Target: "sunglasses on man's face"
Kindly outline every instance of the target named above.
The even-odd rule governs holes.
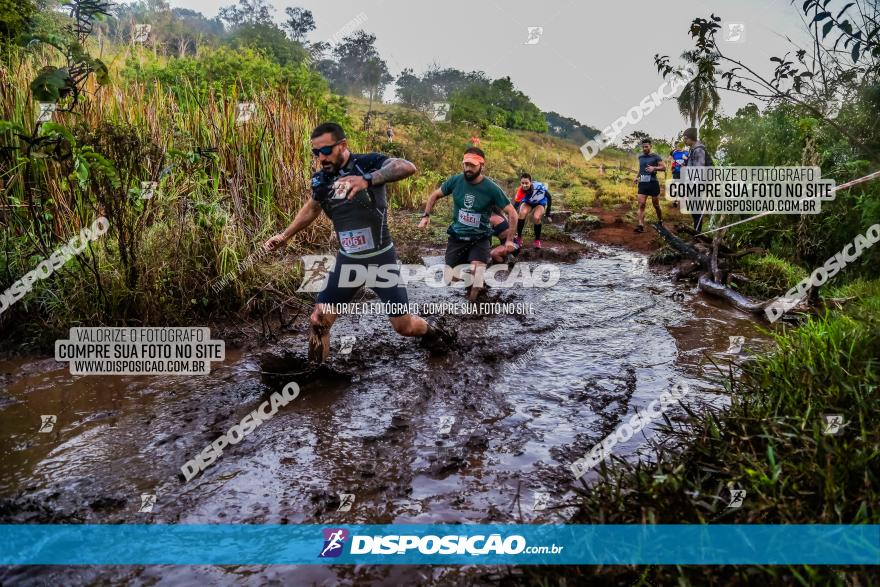
[[[318,148],[312,148],[311,151],[316,158],[320,153],[320,155],[329,156],[332,152],[334,148],[342,142],[341,140],[329,145]]]

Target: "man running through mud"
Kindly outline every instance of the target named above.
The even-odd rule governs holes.
[[[462,163],[463,172],[450,177],[429,196],[419,228],[425,229],[429,226],[431,212],[438,198],[453,195],[453,220],[446,232],[449,236],[445,257],[445,264],[452,269],[470,262],[474,283],[470,288],[469,301],[475,301],[482,288],[482,276],[490,257],[490,241],[493,230],[489,219],[494,207],[500,208],[507,216],[510,227],[517,217],[516,211],[503,190],[483,173],[485,162],[485,153],[477,147],[470,147],[465,152]],[[504,245],[507,252],[512,252],[514,248],[512,231],[508,229]]]
[[[355,154],[350,152],[344,132],[340,125],[330,122],[319,125],[311,134],[312,151],[322,169],[311,176],[312,195],[285,230],[269,238],[263,245],[269,251],[278,249],[291,238],[314,222],[323,210],[331,220],[340,244],[334,267],[310,317],[309,360],[320,363],[328,359],[330,329],[338,316],[331,305],[350,302],[361,286],[340,284],[342,272],[348,277],[366,268],[367,274],[376,273],[376,269],[383,268],[391,275],[390,279],[368,285],[385,304],[392,304],[400,310],[408,303],[407,291],[400,279],[396,253],[387,224],[387,198],[385,184],[411,176],[418,170],[411,162],[377,153]],[[424,345],[433,350],[444,350],[451,341],[451,335],[414,314],[393,311],[389,316],[393,329],[402,336],[421,337]]]
[[[656,175],[657,171],[665,171],[666,167],[661,157],[657,154],[652,152],[652,142],[648,139],[644,139],[641,144],[642,152],[638,157],[639,165],[639,174],[635,181],[638,185],[638,224],[634,231],[638,233],[644,232],[645,205],[648,197],[652,197],[652,203],[657,216],[658,223],[662,225],[662,214],[659,202],[660,186]]]
[[[537,250],[542,248],[541,234],[542,230],[542,218],[546,212],[549,217],[551,195],[544,184],[534,181],[529,173],[522,173],[520,177],[520,185],[515,196],[518,210],[517,234],[516,241],[517,246],[522,247],[522,234],[527,220],[531,214],[534,229],[534,246]]]

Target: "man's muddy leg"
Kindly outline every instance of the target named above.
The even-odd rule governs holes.
[[[473,303],[478,297],[480,293],[485,287],[485,279],[486,263],[478,261],[471,261],[471,270],[473,278],[473,282],[468,295],[468,300]]]
[[[317,363],[323,363],[329,358],[330,350],[330,344],[329,340],[331,328],[337,317],[337,315],[329,311],[325,304],[317,304],[313,312],[310,317],[310,328],[308,346],[308,358],[310,362]]]
[[[645,209],[647,196],[639,193],[637,197],[638,201],[637,220],[638,224],[637,227],[643,227],[644,223]]]
[[[662,224],[662,213],[660,205],[659,196],[652,196],[652,202],[655,212],[657,216],[658,223]]]
[[[498,237],[501,242],[499,246],[493,248],[490,253],[493,262],[498,263],[505,263],[508,253],[506,245],[506,240],[513,229],[514,228],[510,227],[498,235]]]
[[[532,216],[534,235],[534,240],[540,243],[542,234],[542,220],[545,210],[544,205],[538,205],[533,208]],[[537,244],[538,248],[540,248],[540,244]]]
[[[429,328],[427,321],[420,317],[412,314],[405,314],[401,315],[388,317],[395,331],[402,336],[411,337],[420,337],[425,335]]]

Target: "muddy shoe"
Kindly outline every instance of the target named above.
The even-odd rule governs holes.
[[[456,339],[456,334],[452,331],[446,329],[438,325],[433,325],[429,324],[427,332],[421,337],[420,344],[427,349],[433,354],[442,354],[447,353],[452,350],[454,344]]]
[[[329,350],[324,343],[323,337],[310,334],[308,341],[308,362],[315,364],[322,364],[329,356]]]
[[[643,225],[639,225],[634,228],[634,232],[637,233],[643,233],[645,232],[645,228]]]
[[[477,300],[480,295],[486,288],[482,287],[469,286],[466,290],[467,294],[467,298],[469,302],[473,303]]]

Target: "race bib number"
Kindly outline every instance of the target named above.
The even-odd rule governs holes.
[[[472,227],[480,227],[481,215],[482,214],[474,212],[460,209],[458,215],[458,220],[461,224]]]
[[[338,233],[341,248],[347,253],[355,253],[361,251],[373,249],[374,245],[371,230],[367,228],[348,231],[343,231]]]
[[[654,177],[650,174],[643,174],[641,175],[640,176],[640,182],[644,183],[653,181]]]

